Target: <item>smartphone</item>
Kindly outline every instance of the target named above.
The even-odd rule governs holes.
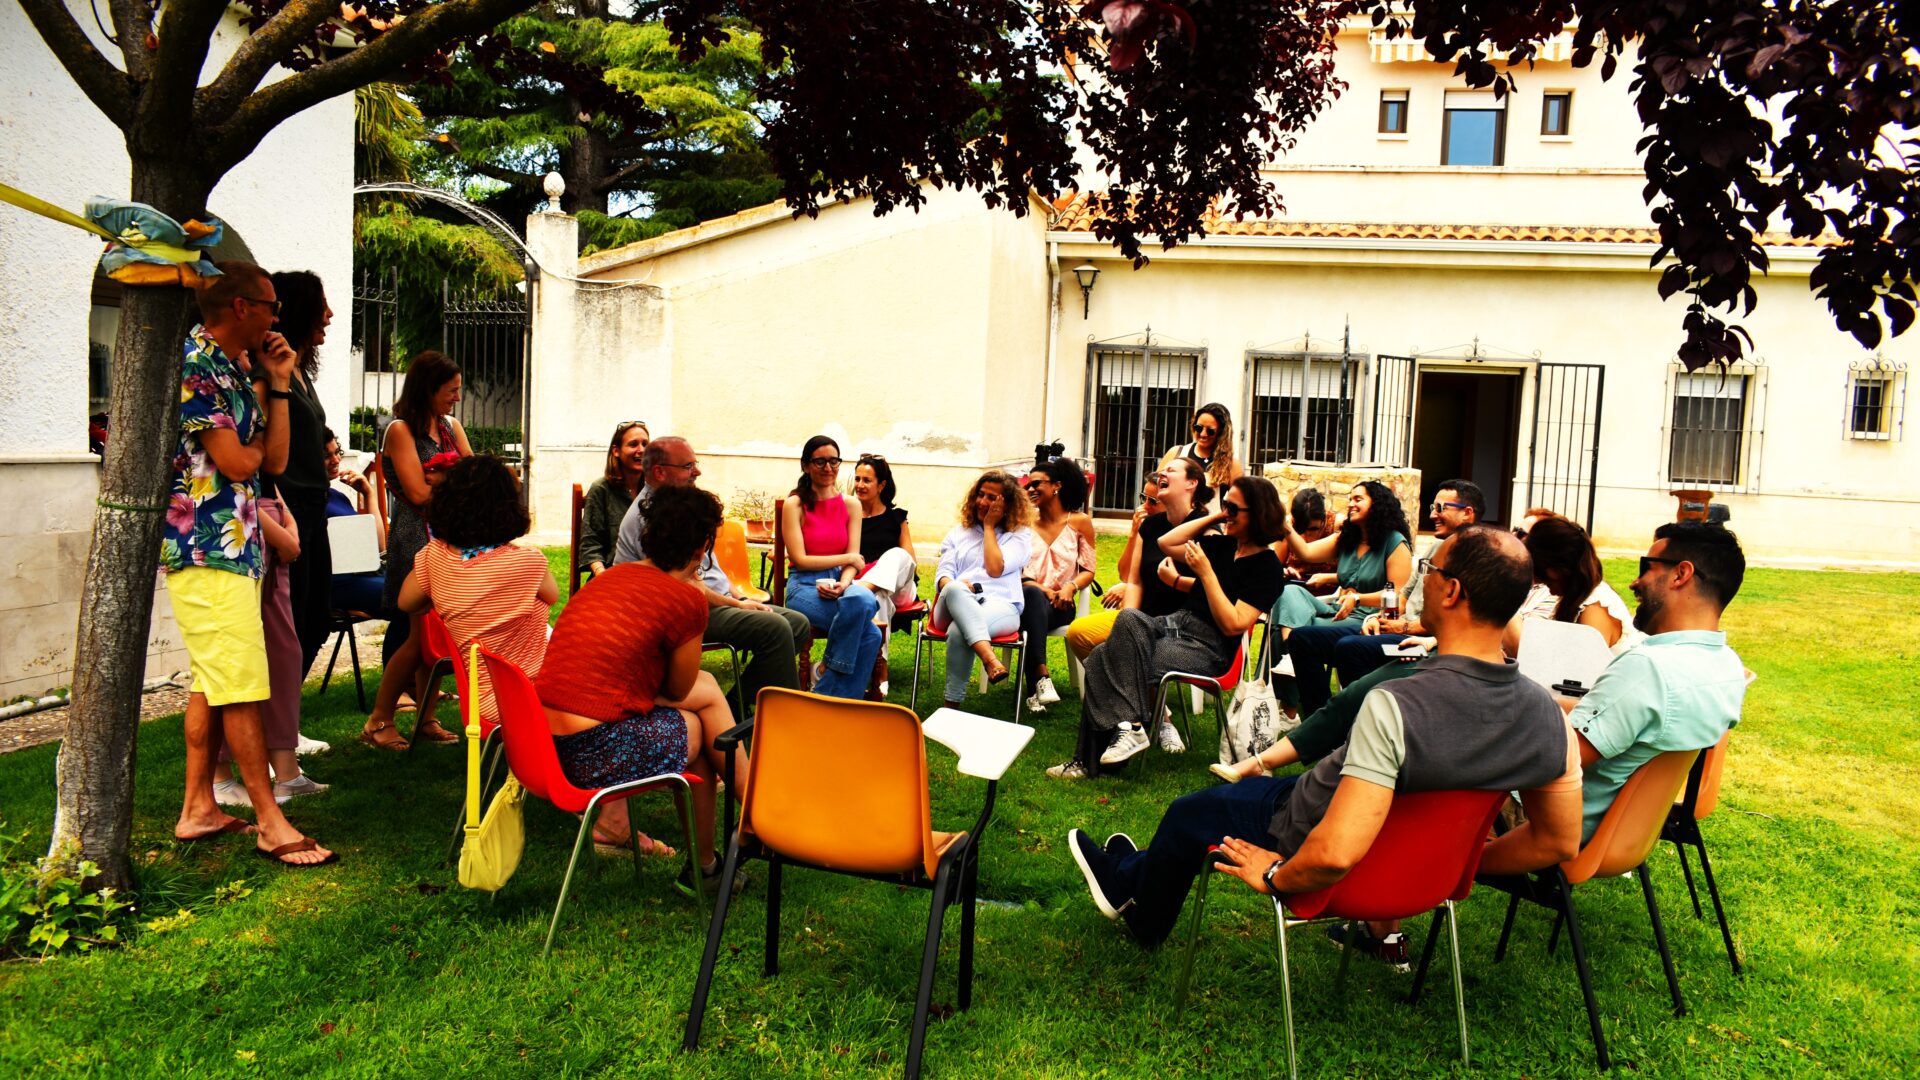
[[[1425,644],[1417,641],[1403,641],[1392,643],[1384,643],[1381,647],[1386,656],[1398,658],[1408,658],[1423,657],[1427,655],[1428,651]]]

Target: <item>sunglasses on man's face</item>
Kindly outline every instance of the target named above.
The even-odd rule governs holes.
[[[1675,559],[1651,556],[1643,556],[1639,559],[1638,570],[1638,577],[1645,577],[1655,564],[1674,566],[1684,561]]]

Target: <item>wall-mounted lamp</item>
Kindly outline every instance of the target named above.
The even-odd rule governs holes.
[[[1089,263],[1083,263],[1073,269],[1083,293],[1083,320],[1087,318],[1090,312],[1090,294],[1097,278],[1101,272],[1099,268]]]

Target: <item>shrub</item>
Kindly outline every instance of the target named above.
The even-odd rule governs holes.
[[[34,861],[18,854],[28,834],[9,835],[0,830],[0,958],[31,957],[45,958],[67,952],[83,952],[120,943],[122,927],[131,921],[135,904],[118,898],[113,889],[88,890],[86,882],[98,874],[98,866],[86,860],[76,860],[77,846],[64,848]]]

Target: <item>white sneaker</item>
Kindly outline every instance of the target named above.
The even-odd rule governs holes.
[[[1148,748],[1149,741],[1143,726],[1129,723],[1120,725],[1113,741],[1101,755],[1100,762],[1104,765],[1114,765],[1122,763]]]
[[[330,785],[313,781],[310,776],[303,773],[289,781],[274,783],[274,792],[277,802],[283,803],[291,798],[322,793],[328,790]]]
[[[309,738],[301,733],[296,748],[296,754],[301,756],[326,753],[331,750],[331,745],[326,742]]]
[[[253,804],[243,782],[236,778],[215,782],[213,786],[213,795],[215,802],[223,806],[251,808]],[[279,796],[277,784],[275,804],[284,804],[289,796]]]
[[[1174,725],[1163,719],[1157,731],[1157,738],[1159,747],[1163,752],[1172,753],[1184,753],[1186,746]]]
[[[1036,681],[1032,700],[1037,701],[1040,706],[1050,705],[1058,702],[1062,699],[1049,676],[1042,676]]]
[[[1047,776],[1054,779],[1077,780],[1085,779],[1087,774],[1083,764],[1076,760],[1072,760],[1052,767],[1045,770]]]
[[[1031,713],[1046,713],[1046,705],[1037,690],[1024,700],[1024,708]]]
[[[1294,663],[1290,654],[1283,654],[1271,667],[1271,673],[1276,676],[1295,677]]]

